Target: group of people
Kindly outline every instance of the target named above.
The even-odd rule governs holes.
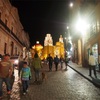
[[[25,95],[28,91],[29,84],[29,80],[33,79],[32,78],[31,69],[35,70],[34,71],[34,78],[35,80],[33,81],[37,82],[40,81],[40,74],[42,66],[41,60],[37,53],[35,53],[34,57],[31,62],[31,66],[28,66],[28,63],[24,61],[22,60],[24,59],[20,60],[19,65],[19,74],[18,72],[19,77],[21,80],[23,88],[23,94]]]
[[[54,61],[55,67],[56,72],[58,69],[58,65],[60,62],[61,66],[61,70],[63,67],[63,63],[64,61],[66,66],[65,70],[67,70],[67,66],[69,61],[69,59],[67,55],[65,55],[65,59],[61,57],[62,58],[58,58],[58,56],[54,57],[54,58],[53,60],[52,55],[51,57],[49,53],[49,57],[48,55],[47,59],[49,67],[49,71],[52,71],[52,65]],[[94,56],[92,52],[91,52],[89,56],[88,62],[89,66],[89,76],[93,77],[92,76],[92,69],[94,71],[94,75],[96,79],[97,77],[96,70],[97,60],[95,56]]]
[[[32,75],[31,73],[31,68],[34,68],[33,69],[35,73],[34,75],[35,81],[36,82],[40,80],[40,76],[41,68],[43,67],[41,61],[41,60],[38,55],[39,54],[35,53],[34,58],[33,58],[31,63],[31,67],[30,69],[30,65],[29,67],[28,64],[25,60],[24,61],[22,56],[21,55],[18,67],[19,68],[18,70],[18,74],[20,81],[21,79],[23,90],[23,94],[25,95],[28,90],[29,84],[29,80],[30,80]],[[9,60],[10,59],[10,55],[8,54],[6,54],[2,57],[4,58],[0,61],[0,99],[1,99],[3,95],[2,88],[3,82],[7,83],[6,84],[7,90],[7,94],[11,94],[12,86],[13,84],[11,83],[12,77],[13,75],[14,77],[14,68]],[[67,65],[69,61],[68,57],[66,56],[65,55],[65,60],[63,57],[59,58],[57,57],[59,56],[54,57],[54,58],[53,60],[52,56],[50,56],[50,53],[47,58],[48,63],[49,67],[49,71],[52,71],[52,65],[54,61],[55,67],[56,72],[58,69],[58,65],[60,62],[61,66],[61,70],[63,67],[63,63],[64,61],[66,65],[66,69],[67,69]],[[92,53],[91,53],[89,57],[89,73],[90,77],[91,75],[92,68],[94,70],[94,74],[97,79],[97,77],[95,68],[96,62],[96,60]]]
[[[11,91],[13,86],[12,79],[14,83],[13,76],[14,78],[14,67],[10,61],[10,55],[9,54],[5,54],[3,57],[3,58],[0,62],[0,99],[2,99],[3,93],[2,89],[3,83],[4,82],[5,82],[7,89],[7,94],[10,95],[11,93]],[[29,84],[29,77],[31,77],[31,73],[30,66],[29,68],[26,61],[23,61],[22,66],[21,65],[22,69],[21,68],[20,73],[19,77],[21,78],[23,89],[23,93],[25,94],[28,88]]]
[[[60,62],[61,66],[61,70],[63,67],[63,62],[65,62],[66,66],[66,71],[67,69],[67,65],[69,61],[68,57],[66,55],[65,59],[61,56],[62,57],[58,58],[57,54],[55,58],[54,56],[54,60],[53,57],[49,54],[47,58],[48,63],[49,67],[49,71],[52,71],[52,65],[54,61],[55,67],[56,72],[58,69],[58,65]]]
[[[30,80],[32,76],[31,71],[31,69],[32,67],[35,73],[34,75],[35,81],[39,81],[40,79],[40,71],[42,67],[41,59],[39,57],[37,53],[35,53],[34,58],[33,58],[31,63],[31,67],[30,67],[28,62],[24,59],[23,60],[23,56],[21,54],[19,61],[18,68],[18,72],[19,80],[17,81],[21,81],[23,89],[23,94],[25,95],[28,91],[29,84],[29,80]],[[0,99],[2,99],[3,93],[2,89],[3,83],[4,82],[5,82],[7,89],[7,95],[8,93],[10,96],[11,92],[11,91],[13,87],[12,79],[14,83],[14,78],[12,78],[14,75],[14,67],[13,65],[10,61],[10,56],[9,54],[5,54],[3,57],[3,58],[0,62]]]

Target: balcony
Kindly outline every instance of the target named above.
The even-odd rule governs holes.
[[[0,27],[1,28],[4,30],[6,30],[9,35],[18,42],[22,45],[25,46],[25,44],[23,44],[13,32],[7,27],[1,19],[0,18],[0,23],[3,27],[4,28]]]

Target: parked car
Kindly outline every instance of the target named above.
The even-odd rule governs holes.
[[[12,56],[11,55],[10,60],[12,64],[12,65],[16,67],[17,66],[18,67],[19,60],[19,56]]]

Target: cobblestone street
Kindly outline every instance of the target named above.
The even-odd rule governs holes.
[[[22,95],[22,89],[19,83],[18,82],[17,69],[15,72],[16,76],[12,92],[10,96],[7,96],[5,91],[4,90],[4,95],[3,100],[100,100],[100,89],[96,87],[91,83],[87,80],[81,76],[69,67],[67,71],[66,72],[63,67],[63,70],[61,70],[59,65],[59,71],[55,71],[55,67],[53,65],[53,69],[52,72],[50,72],[48,71],[48,67],[47,65],[43,65],[42,71],[44,71],[45,72],[47,76],[47,80],[39,84],[35,84],[34,81],[34,73],[32,70],[32,76],[33,74],[32,80],[30,82],[29,90],[27,94],[25,95],[26,96]]]

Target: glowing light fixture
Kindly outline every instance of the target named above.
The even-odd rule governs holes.
[[[76,30],[82,33],[82,35],[85,35],[83,33],[86,33],[86,29],[87,30],[89,25],[86,20],[87,19],[83,19],[79,18],[79,20],[77,22],[76,26]]]
[[[68,5],[71,7],[73,7],[73,3],[72,2]]]

